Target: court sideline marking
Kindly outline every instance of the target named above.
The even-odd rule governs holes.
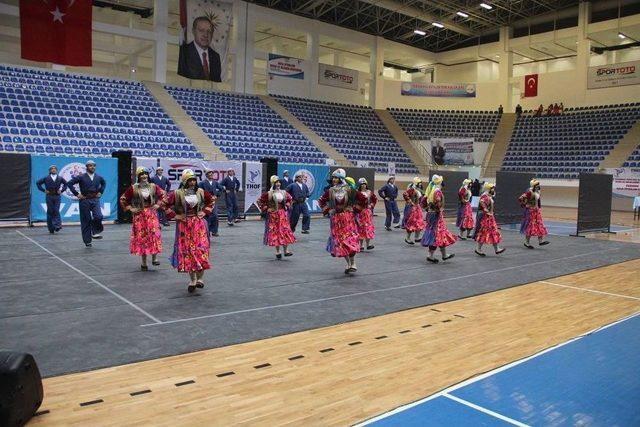
[[[15,233],[17,233],[34,244],[53,257],[61,262],[69,268],[76,272],[122,301],[135,309],[157,324],[162,322],[157,318],[149,313],[136,304],[108,287],[61,258],[53,253],[45,247],[40,244],[17,229]]]
[[[579,336],[543,350],[530,356],[515,361],[495,369],[458,383],[430,396],[402,406],[357,424],[353,427],[363,427],[372,423],[404,411],[439,397],[453,397],[450,393],[474,383],[480,381],[516,366],[572,343],[592,334],[606,329],[629,320],[640,315],[640,311],[634,313],[607,325],[590,330]]]
[[[508,417],[496,412],[475,404],[466,400],[460,398],[447,393],[443,393],[442,397],[444,397],[466,406],[467,406],[478,411],[510,423],[519,427],[529,427],[528,425],[520,422],[514,419]]]
[[[541,279],[540,283],[543,283],[555,286],[560,287],[578,290],[605,295],[636,300],[640,300],[640,298],[627,295],[618,294],[595,290],[594,289],[584,288],[573,286],[555,283]]]
[[[159,321],[154,323],[140,325],[143,327],[180,323],[211,318],[222,317],[230,315],[261,311],[279,308],[310,304],[352,297],[392,291],[397,290],[417,287],[467,278],[527,267],[561,261],[597,254],[619,250],[618,247],[613,249],[595,251],[564,257],[530,263],[470,274],[431,281],[385,288],[340,295],[329,297],[268,306],[250,308],[246,309],[207,315],[163,321]]]

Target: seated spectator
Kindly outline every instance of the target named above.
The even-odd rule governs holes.
[[[536,117],[541,117],[543,113],[544,109],[543,105],[541,103],[540,105],[536,111],[534,115]]]
[[[548,106],[546,111],[546,115],[552,115],[553,113],[553,104],[549,104],[549,106]]]
[[[562,102],[561,101],[559,108],[559,114],[563,114],[564,110],[564,106]]]
[[[560,114],[560,110],[558,105],[556,102],[553,107],[553,109],[552,114],[554,115],[558,115]]]
[[[522,115],[523,110],[520,104],[518,104],[515,109],[515,114],[516,112],[518,118],[519,117]]]
[[[503,114],[503,107],[500,103],[498,110],[498,113],[501,114]]]

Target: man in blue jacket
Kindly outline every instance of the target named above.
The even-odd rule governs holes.
[[[295,174],[295,182],[291,183],[285,190],[293,197],[293,204],[290,213],[290,217],[289,217],[291,229],[294,233],[301,213],[303,217],[302,222],[302,234],[309,234],[310,224],[310,216],[308,207],[306,201],[309,196],[310,198],[310,192],[308,186],[303,181],[303,174],[299,172]]]
[[[224,189],[218,181],[214,179],[214,170],[206,170],[205,179],[201,181],[198,185],[203,190],[208,192],[218,198],[221,194]],[[213,236],[218,236],[219,223],[218,210],[218,203],[216,202],[213,207],[213,211],[207,218],[209,229],[210,234]]]
[[[240,181],[236,178],[234,169],[229,169],[226,177],[222,180],[221,184],[224,190],[227,214],[227,221],[229,226],[233,226],[236,223],[241,221],[238,217],[237,193],[240,189]]]
[[[294,182],[293,181],[290,177],[290,174],[288,170],[284,170],[283,173],[283,177],[281,181],[281,184],[283,189],[287,189],[289,185],[290,185]]]
[[[100,199],[106,187],[106,183],[103,177],[99,176],[96,172],[96,163],[90,159],[86,164],[86,173],[77,176],[71,179],[67,184],[69,189],[79,200],[79,206],[82,238],[87,248],[92,246],[92,239],[102,239],[103,224],[102,223],[103,216],[100,207]],[[75,188],[75,184],[79,185],[80,193]]]
[[[57,166],[52,164],[49,168],[49,174],[35,182],[38,189],[46,194],[47,218],[47,225],[49,233],[53,234],[60,231],[62,227],[60,212],[60,203],[61,195],[65,190],[67,186],[67,183],[65,179],[58,175]]]
[[[171,188],[171,184],[168,178],[163,175],[163,168],[160,166],[155,169],[155,174],[150,180],[151,183],[156,184],[160,188],[168,194]],[[157,212],[158,218],[160,222],[163,226],[169,226],[169,223],[166,217],[166,215],[163,209],[158,209]]]
[[[385,185],[379,189],[378,194],[384,200],[386,216],[385,223],[385,228],[387,231],[391,231],[391,221],[393,215],[393,222],[396,228],[400,228],[400,213],[397,204],[396,199],[398,195],[398,188],[394,185],[395,177],[391,176]]]

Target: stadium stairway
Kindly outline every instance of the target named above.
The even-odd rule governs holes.
[[[628,132],[624,136],[614,147],[600,164],[598,168],[620,168],[631,155],[640,143],[640,120],[637,120]]]
[[[172,96],[166,91],[161,83],[145,81],[144,85],[169,116],[193,144],[206,160],[217,161],[223,161],[228,160],[224,154],[209,138],[204,132],[184,110]]]
[[[349,167],[354,166],[348,159],[329,144],[315,132],[292,114],[275,99],[267,95],[258,95],[259,98],[268,106],[298,131],[321,151],[326,154],[329,158],[334,160],[336,165],[345,166]]]
[[[499,125],[483,160],[481,176],[484,177],[495,177],[496,171],[500,170],[511,139],[517,118],[515,113],[503,113],[501,117]]]
[[[429,175],[429,166],[431,163],[430,153],[420,154],[405,132],[388,110],[376,109],[375,112],[390,133],[407,155],[411,161],[415,164],[421,175]]]

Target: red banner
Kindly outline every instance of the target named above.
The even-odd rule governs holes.
[[[524,97],[536,97],[538,93],[538,74],[525,75],[525,86]]]

